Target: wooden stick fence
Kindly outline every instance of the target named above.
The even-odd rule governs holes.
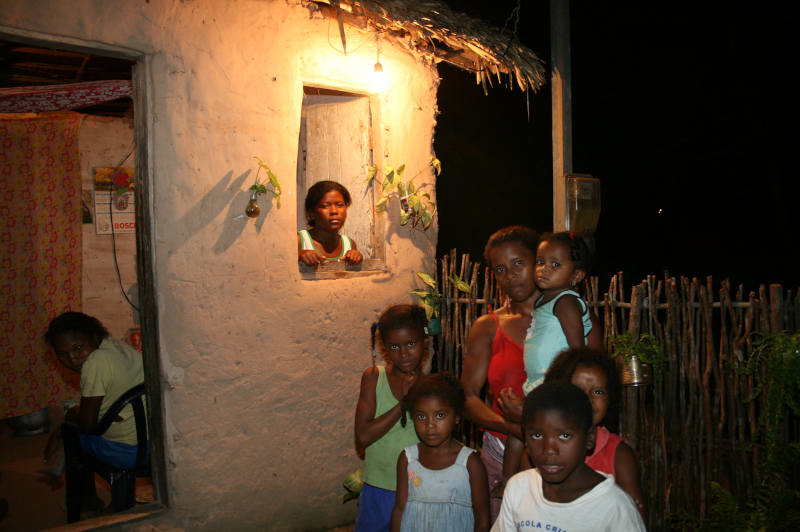
[[[584,286],[585,299],[597,313],[604,330],[604,342],[610,352],[615,337],[627,331],[634,339],[645,333],[657,338],[667,359],[663,370],[651,386],[624,386],[620,431],[632,444],[639,454],[642,483],[648,502],[648,528],[655,531],[671,528],[670,516],[689,515],[700,522],[708,514],[710,503],[710,481],[717,481],[741,502],[750,500],[759,481],[759,454],[763,448],[757,416],[765,401],[763,392],[756,401],[745,401],[754,393],[754,375],[744,375],[736,370],[752,351],[754,335],[800,329],[800,291],[794,295],[779,285],[761,286],[758,292],[746,293],[741,285],[734,290],[726,279],[716,289],[710,277],[705,280],[671,277],[667,272],[661,281],[652,275],[626,292],[621,271],[611,278],[608,290],[600,295],[598,278],[588,279]],[[439,261],[439,281],[444,297],[442,308],[442,331],[435,369],[452,371],[459,377],[469,331],[474,320],[503,299],[488,269],[453,250]],[[789,415],[786,432],[787,441],[800,441],[800,420]],[[458,292],[447,277],[454,273],[473,287],[470,296]],[[474,447],[480,443],[478,430],[467,425],[464,437]]]

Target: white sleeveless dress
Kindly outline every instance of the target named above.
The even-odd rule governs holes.
[[[467,446],[461,449],[453,465],[441,470],[426,469],[419,461],[418,444],[404,448],[408,462],[407,470],[408,482],[408,499],[403,513],[400,530],[406,532],[434,531],[439,532],[474,532],[474,517],[471,490],[467,465],[468,458],[475,451]]]

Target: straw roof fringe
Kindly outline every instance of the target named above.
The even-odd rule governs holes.
[[[476,73],[476,83],[482,85],[485,92],[492,83],[491,74],[503,85],[501,74],[508,74],[508,88],[513,88],[514,79],[521,90],[538,90],[545,81],[545,69],[542,62],[533,51],[521,44],[515,34],[507,33],[480,20],[452,10],[441,2],[433,0],[305,0],[305,6],[318,9],[324,16],[338,20],[341,32],[342,23],[381,33],[382,37],[433,63],[445,61],[465,70]]]

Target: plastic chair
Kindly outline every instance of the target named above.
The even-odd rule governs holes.
[[[136,466],[132,469],[120,469],[101,462],[92,456],[81,453],[79,468],[73,475],[77,482],[71,486],[69,471],[67,479],[67,512],[68,522],[79,521],[82,504],[83,490],[79,479],[86,473],[98,473],[110,484],[112,495],[112,511],[117,512],[132,508],[135,503],[135,482],[137,477],[151,477],[149,457],[147,451],[147,421],[142,397],[145,393],[145,384],[140,384],[130,389],[117,400],[103,416],[92,434],[101,435],[107,431],[125,405],[131,404],[133,408],[137,437],[137,447]]]

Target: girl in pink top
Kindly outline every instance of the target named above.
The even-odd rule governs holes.
[[[644,519],[645,510],[639,477],[638,462],[635,452],[623,438],[609,431],[607,426],[616,427],[621,399],[621,385],[614,361],[603,351],[587,347],[579,347],[562,352],[552,362],[545,376],[545,381],[568,381],[584,391],[588,396],[592,405],[593,425],[596,430],[596,441],[594,447],[586,454],[585,463],[594,469],[614,476],[617,484],[632,497]]]

